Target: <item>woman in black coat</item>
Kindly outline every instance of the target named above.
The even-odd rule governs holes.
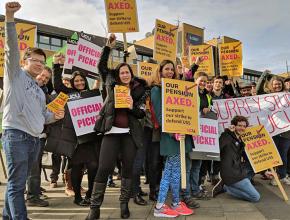
[[[126,63],[122,63],[117,66],[116,69],[109,69],[107,64],[111,48],[115,43],[115,35],[111,35],[106,47],[104,47],[98,67],[104,81],[107,86],[107,96],[103,107],[100,113],[100,118],[97,120],[95,128],[96,131],[104,134],[100,152],[99,167],[95,180],[91,201],[90,211],[86,219],[92,220],[100,218],[100,207],[103,201],[104,195],[106,188],[106,184],[109,174],[113,172],[118,155],[121,154],[122,166],[121,194],[119,198],[121,211],[121,218],[129,218],[130,214],[128,207],[128,203],[130,198],[133,165],[135,157],[136,148],[142,147],[143,140],[142,136],[143,130],[139,120],[145,116],[145,102],[150,91],[147,87],[146,81],[138,78],[134,77],[131,67]],[[130,96],[127,100],[130,107],[128,108],[115,108],[114,91],[115,85],[122,85],[128,87],[130,90]]]
[[[93,141],[84,137],[77,137],[73,125],[67,105],[65,107],[65,116],[61,123],[57,126],[52,128],[48,137],[47,145],[55,147],[57,153],[64,154],[70,158],[69,163],[71,170],[71,180],[75,196],[74,203],[81,206],[88,206],[90,203],[90,199],[93,187],[94,179],[97,171],[101,137],[96,135],[96,139]],[[83,92],[90,90],[85,76],[80,71],[76,71],[72,74],[71,83],[72,88],[69,88],[64,85],[61,78],[62,70],[62,65],[57,63],[53,67],[53,84],[54,88],[57,93],[63,92],[69,95],[71,100]],[[81,196],[81,185],[83,174],[83,170],[86,168],[88,172],[88,190],[84,199]],[[94,94],[99,95],[101,94],[97,89]],[[68,151],[63,153],[62,151]]]

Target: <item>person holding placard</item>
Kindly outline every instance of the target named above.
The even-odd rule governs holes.
[[[193,214],[193,210],[189,209],[184,202],[180,202],[180,190],[181,168],[179,140],[174,137],[176,135],[162,132],[160,142],[160,154],[166,157],[163,173],[160,184],[160,188],[156,205],[154,209],[154,217],[176,217],[180,215],[189,215]],[[173,62],[169,60],[163,60],[160,64],[156,74],[152,83],[153,87],[151,90],[151,100],[153,108],[154,113],[158,122],[159,126],[162,126],[162,105],[161,107],[162,99],[161,78],[167,78],[174,79],[178,77],[175,71],[175,66]],[[185,151],[190,152],[192,145],[192,139],[188,136],[186,136],[185,141]],[[168,195],[169,188],[171,189],[172,195],[172,202],[171,207],[165,204],[166,199]]]
[[[3,219],[12,219],[27,220],[27,212],[24,197],[25,184],[29,173],[33,164],[37,159],[40,149],[39,137],[43,130],[45,124],[52,123],[64,117],[64,110],[53,113],[47,110],[45,100],[45,96],[41,88],[37,85],[36,78],[43,71],[46,60],[46,55],[43,50],[36,48],[27,48],[22,59],[20,57],[15,24],[14,15],[22,6],[17,2],[8,2],[5,6],[5,61],[3,84],[4,84],[3,115],[2,126],[3,130],[2,139],[3,148],[6,156],[6,160],[8,175],[8,179],[3,212]],[[22,64],[20,67],[20,60]]]
[[[74,204],[81,206],[89,206],[91,194],[93,189],[93,183],[98,167],[99,151],[102,138],[101,136],[97,135],[93,141],[85,136],[83,137],[78,137],[73,126],[72,119],[68,108],[66,104],[65,109],[65,118],[59,123],[54,125],[50,130],[45,148],[50,148],[54,149],[58,148],[59,152],[55,152],[66,156],[70,158],[68,162],[71,169],[71,181],[74,194]],[[56,92],[58,93],[62,92],[70,96],[70,99],[80,96],[81,93],[89,90],[88,82],[84,74],[78,71],[73,72],[70,82],[71,88],[64,85],[61,77],[65,57],[63,55],[57,54],[53,57],[54,66],[53,64],[53,85]],[[88,190],[84,199],[81,197],[81,184],[83,176],[83,169],[86,168],[88,172]],[[101,95],[98,89],[95,91],[97,95]]]
[[[132,172],[137,147],[138,148],[143,147],[143,130],[139,120],[145,116],[145,102],[148,95],[147,84],[145,80],[135,77],[129,64],[125,63],[121,63],[114,69],[108,69],[108,61],[111,49],[116,43],[116,38],[114,34],[111,34],[106,45],[103,50],[98,67],[107,88],[107,95],[105,103],[101,110],[95,126],[96,131],[104,134],[100,153],[99,168],[96,176],[91,200],[90,211],[86,219],[91,220],[100,218],[100,207],[103,201],[109,175],[113,172],[118,156],[121,152],[122,167],[121,194],[119,198],[120,202],[121,218],[125,219],[130,217],[130,212],[128,206],[131,194]],[[129,107],[120,108],[116,108],[114,89],[116,85],[129,88],[130,94],[127,98],[127,103]]]
[[[286,131],[286,132],[281,133],[272,137],[275,144],[276,145],[280,155],[283,162],[283,165],[277,167],[277,173],[280,179],[280,182],[286,185],[290,185],[290,180],[287,176],[287,155],[290,148],[290,131]],[[286,89],[284,83],[283,78],[280,77],[275,75],[271,75],[269,71],[265,70],[267,71],[264,71],[259,80],[257,84],[256,90],[258,95],[261,94],[284,92]],[[272,185],[277,187],[277,183],[275,179],[272,179],[270,183]],[[268,81],[268,83],[265,82]]]
[[[221,172],[220,170],[222,180],[217,184],[213,190],[213,196],[215,196],[224,190],[230,195],[237,198],[252,202],[258,202],[260,199],[260,195],[252,184],[248,176],[248,171],[242,162],[241,159],[244,151],[245,143],[242,141],[241,136],[245,131],[249,124],[248,119],[242,116],[235,116],[231,121],[232,129],[225,129],[219,140],[220,144]]]

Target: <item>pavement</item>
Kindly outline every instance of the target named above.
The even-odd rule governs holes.
[[[212,199],[204,201],[199,200],[200,205],[201,207],[195,210],[195,214],[187,217],[178,217],[178,219],[211,220],[262,220],[266,219],[273,220],[290,220],[290,202],[285,202],[278,188],[270,185],[268,181],[260,179],[260,175],[256,175],[255,180],[257,189],[261,195],[261,200],[257,203],[251,203],[235,199],[224,193]],[[58,188],[51,189],[49,186],[49,182],[46,182],[43,177],[42,185],[47,191],[44,193],[49,197],[47,201],[49,201],[50,205],[49,207],[28,207],[28,216],[34,220],[42,220],[46,219],[63,220],[69,219],[78,220],[84,220],[88,212],[89,208],[87,207],[80,207],[74,204],[73,203],[73,198],[69,197],[64,194],[64,185],[62,182],[58,182]],[[107,188],[105,196],[104,202],[101,208],[101,219],[120,219],[120,213],[118,197],[120,188]],[[131,214],[130,220],[139,219],[157,219],[153,216],[154,202],[149,202],[148,206],[138,206],[131,200],[129,206]],[[4,179],[3,172],[0,165],[0,180],[2,183],[0,186],[0,208],[2,211],[4,200],[4,194],[6,186],[6,180]],[[149,192],[148,185],[142,184],[142,188],[145,192]],[[290,186],[284,186],[286,192],[290,197]],[[84,176],[83,185],[87,186],[86,176]],[[120,181],[116,180],[115,183],[120,187]],[[147,200],[149,198],[143,197]]]

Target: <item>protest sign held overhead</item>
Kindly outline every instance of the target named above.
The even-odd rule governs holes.
[[[189,47],[190,65],[192,65],[196,61],[198,57],[201,57],[203,61],[200,63],[198,68],[197,72],[204,72],[208,74],[209,76],[213,76],[215,75],[214,62],[213,54],[213,50],[211,45],[198,45],[196,46],[191,46]]]
[[[176,48],[177,40],[177,27],[174,25],[164,22],[160,20],[156,19],[155,29],[154,36],[154,45],[153,58],[159,62],[160,62],[166,59],[175,62],[176,58],[177,46]]]
[[[219,57],[219,61],[220,75],[226,75],[230,77],[241,76],[243,75],[243,65],[242,58],[243,60],[242,51],[242,43],[240,42],[232,42],[230,43],[226,43],[220,44],[218,45]]]
[[[192,136],[194,143],[194,147],[189,155],[191,159],[214,160],[220,160],[219,136],[218,129],[218,121],[216,120],[205,118],[200,118],[200,135]]]
[[[105,0],[105,4],[107,19],[108,32],[113,33],[139,32],[139,29],[138,18],[136,0]]]
[[[248,158],[255,173],[269,169],[283,164],[279,153],[272,139],[267,131],[263,125],[256,126],[250,127],[246,129],[244,135],[243,133],[241,137],[246,146],[245,145],[245,150],[247,154]]]
[[[128,87],[124,86],[122,86],[116,85],[114,88],[115,107],[116,108],[128,108],[130,107],[130,103],[128,102],[128,98],[130,98],[130,89]]]
[[[266,130],[273,136],[290,130],[290,94],[285,92],[279,93],[274,93],[263,95],[246,97],[227,99],[215,100],[213,101],[215,110],[217,111],[219,124],[222,129],[227,128],[230,124],[231,119],[236,115],[242,115],[248,118],[249,122],[251,126],[258,125],[264,125]]]
[[[86,134],[93,133],[95,124],[100,111],[103,105],[102,97],[100,96],[94,96],[92,97],[74,100],[67,103],[75,131],[77,136],[81,136]]]
[[[71,39],[67,40],[67,45],[66,54],[65,58],[64,69],[68,69],[71,70],[74,65],[74,61],[76,56],[77,48],[77,42],[73,40],[69,40]]]
[[[139,62],[138,65],[138,76],[148,81],[149,80],[150,80],[153,75],[156,74],[156,73],[158,66],[159,65],[151,63],[143,62]]]
[[[37,27],[34,25],[29,24],[25,23],[17,23],[16,26],[16,30],[18,38],[18,46],[20,51],[20,55],[22,55],[26,48],[31,47],[35,47],[36,41]],[[4,71],[4,54],[5,36],[5,27],[4,22],[0,22],[0,77],[3,77]]]
[[[102,49],[101,47],[91,42],[92,41],[92,37],[83,33],[81,33],[77,44],[76,51],[76,55],[74,60],[73,71],[79,70],[84,73],[85,73],[87,77],[93,78],[97,78],[98,72],[97,66],[101,55]]]
[[[190,82],[178,80],[162,78],[162,131],[169,133],[176,133],[194,135],[199,135],[199,113],[198,92],[196,84]]]
[[[69,96],[62,92],[59,93],[59,94],[53,101],[48,104],[47,103],[47,107],[51,112],[55,113],[59,110],[63,110],[69,98]]]

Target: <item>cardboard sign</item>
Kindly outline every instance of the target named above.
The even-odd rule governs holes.
[[[16,30],[18,38],[18,45],[20,53],[21,56],[27,47],[35,47],[36,41],[37,27],[34,25],[23,23],[17,23],[16,26]],[[4,54],[5,34],[5,22],[0,22],[0,77],[3,77],[4,71]]]
[[[198,92],[196,84],[190,82],[178,80],[162,78],[162,131],[169,133],[176,133],[194,135],[199,135],[199,113]]]
[[[69,98],[70,97],[66,94],[62,92],[60,92],[58,96],[51,102],[48,105],[47,103],[47,107],[51,112],[55,113],[59,110],[63,110]]]
[[[70,101],[67,103],[72,120],[75,131],[77,136],[81,136],[86,134],[93,133],[95,124],[100,111],[103,105],[102,97],[100,96],[95,96],[93,97],[80,99],[72,101]]]
[[[190,59],[190,64],[191,66],[195,62],[198,57],[201,57],[203,60],[200,64],[198,69],[197,72],[204,72],[208,74],[209,76],[213,76],[215,75],[214,64],[213,50],[212,46],[208,45],[200,45],[196,46],[191,46],[189,47],[190,55],[189,53]]]
[[[155,31],[154,38],[154,48],[153,55],[154,59],[158,61],[159,63],[166,59],[175,62],[176,60],[176,55],[177,49],[176,45],[177,39],[177,27],[171,24],[169,24],[160,20],[156,19]]]
[[[283,164],[279,153],[272,139],[267,131],[263,125],[258,126],[250,127],[246,129],[245,133],[241,136],[243,141],[245,144],[245,150],[247,154],[248,158],[255,173],[275,167]]]
[[[71,70],[74,65],[74,61],[76,56],[77,48],[77,42],[69,40],[67,42],[66,54],[65,58],[64,69],[69,69]]]
[[[139,28],[137,10],[136,0],[105,0],[105,7],[106,11],[107,19],[108,32],[113,33],[139,32]]]
[[[182,65],[186,67],[186,68],[190,68],[190,63],[188,57],[189,56],[182,56],[181,59]]]
[[[95,44],[91,42],[91,37],[83,33],[81,33],[77,44],[76,53],[73,66],[86,71],[83,73],[86,73],[88,77],[92,77],[93,78],[98,75],[98,70],[97,66],[101,56],[102,48]]]
[[[129,108],[130,106],[129,102],[128,104],[128,99],[130,96],[130,89],[128,87],[124,86],[120,86],[116,85],[114,88],[115,105],[115,108]]]
[[[248,118],[249,122],[251,126],[260,125],[264,125],[266,129],[270,134],[272,136],[285,132],[290,130],[290,93],[281,92],[279,93],[273,93],[264,95],[245,97],[230,99],[217,100],[213,100],[215,110],[217,111],[219,124],[221,128],[221,131],[228,127],[232,118],[236,115],[242,115]]]
[[[156,71],[158,67],[158,65],[156,64],[144,62],[139,62],[138,65],[138,76],[141,78],[145,79],[147,81],[151,79],[154,74],[156,74]]]
[[[200,118],[200,135],[196,136],[192,136],[194,143],[194,147],[189,155],[191,159],[214,160],[220,160],[219,136],[218,129],[218,121],[216,120],[204,118]]]
[[[219,54],[219,61],[220,75],[226,75],[230,77],[242,76],[243,74],[243,67],[242,58],[243,60],[242,51],[242,43],[240,42],[234,42],[230,43],[218,44]]]

